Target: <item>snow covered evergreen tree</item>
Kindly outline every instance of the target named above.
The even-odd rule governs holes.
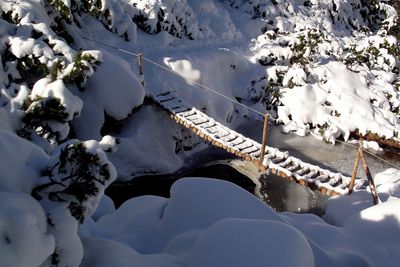
[[[86,219],[92,215],[97,207],[106,187],[114,181],[116,177],[116,171],[114,167],[108,160],[100,144],[95,141],[91,141],[81,142],[77,140],[71,140],[60,146],[52,153],[48,168],[41,171],[43,175],[37,186],[32,189],[32,195],[43,207],[46,212],[48,219],[48,226],[49,232],[55,236],[55,251],[48,260],[48,264],[59,266],[79,265],[82,258],[82,247],[80,239],[77,234],[78,224],[84,223]]]
[[[340,110],[344,103],[336,104],[329,100],[312,104],[321,107],[320,111],[327,114],[326,119],[316,118],[309,114],[302,118],[297,117],[297,111],[291,110],[292,103],[287,96],[292,95],[297,90],[309,90],[312,95],[322,87],[325,94],[331,94],[328,81],[335,78],[330,75],[321,73],[328,62],[343,62],[352,73],[366,72],[371,95],[369,101],[377,109],[382,110],[384,119],[394,122],[400,118],[399,107],[399,84],[400,56],[399,41],[392,35],[398,26],[398,16],[392,2],[371,0],[333,1],[304,1],[302,5],[297,5],[298,1],[274,1],[227,1],[230,5],[265,21],[265,25],[262,30],[264,34],[257,38],[257,54],[259,63],[266,67],[266,76],[254,78],[248,89],[253,101],[262,101],[267,109],[275,113],[276,118],[283,124],[286,131],[294,131],[302,135],[311,132],[331,143],[341,136],[346,140],[352,135],[363,136],[387,144],[399,146],[399,131],[395,124],[383,134],[378,134],[379,128],[364,130],[362,125],[351,126],[352,130],[344,130],[341,123],[335,124],[338,118],[349,115]],[[388,84],[381,87],[383,81]]]

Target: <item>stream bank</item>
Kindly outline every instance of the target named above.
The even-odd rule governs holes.
[[[313,191],[296,183],[271,174],[259,174],[255,165],[249,162],[238,159],[232,160],[222,160],[209,163],[200,167],[173,174],[143,176],[137,177],[129,183],[121,184],[113,184],[107,188],[106,194],[111,197],[117,207],[130,198],[145,195],[154,195],[168,198],[170,195],[170,189],[173,183],[179,179],[185,179],[185,177],[207,177],[229,181],[241,187],[261,199],[278,212],[285,211],[303,213],[313,213],[317,215],[322,215],[324,211],[325,203],[329,197],[324,195],[317,191]]]

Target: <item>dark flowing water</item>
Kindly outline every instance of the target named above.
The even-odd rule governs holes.
[[[136,177],[133,181],[128,184],[113,184],[106,189],[106,194],[112,198],[117,207],[130,198],[145,195],[155,195],[169,198],[171,185],[177,180],[186,177],[206,177],[229,181],[243,188],[261,199],[277,211],[286,211],[303,213],[306,212],[322,215],[324,211],[324,206],[328,197],[317,192],[312,191],[308,188],[274,175],[263,175],[260,177],[254,177],[254,175],[247,175],[236,169],[230,160],[207,164],[207,165],[179,174]]]
[[[247,165],[243,162],[244,168],[237,168],[235,162],[241,162],[223,150],[210,147],[209,148],[188,160],[186,169],[173,174],[136,177],[129,184],[113,184],[105,191],[114,201],[116,206],[120,206],[125,201],[130,198],[145,195],[155,195],[169,198],[170,187],[177,180],[186,177],[205,177],[226,180],[234,183],[257,196],[277,211],[285,211],[305,213],[307,212],[319,215],[323,214],[326,201],[328,197],[308,188],[274,175],[264,175],[260,177],[254,167]],[[351,175],[356,149],[346,145],[338,144],[334,146],[323,143],[310,136],[302,137],[291,135],[282,134],[278,127],[270,127],[268,138],[268,144],[284,151],[289,151],[291,155],[330,170],[340,172],[346,175]],[[237,130],[244,135],[259,141],[262,128],[260,122],[250,120]],[[367,155],[368,164],[373,175],[392,166]],[[397,164],[400,155],[395,152],[387,152],[378,154],[391,162]]]
[[[106,194],[112,198],[116,206],[120,206],[125,201],[133,197],[145,195],[155,195],[165,197],[170,197],[170,189],[173,183],[177,180],[186,177],[206,177],[229,181],[239,186],[252,193],[254,193],[256,189],[256,185],[250,178],[239,172],[227,164],[222,164],[212,164],[202,167],[196,168],[191,171],[187,171],[182,173],[176,174],[142,176],[134,178],[132,182],[121,184],[115,183],[109,186],[106,190]]]

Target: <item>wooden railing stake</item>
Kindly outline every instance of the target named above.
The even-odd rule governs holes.
[[[261,150],[259,164],[259,171],[262,171],[264,168],[263,163],[265,151],[265,147],[267,142],[267,136],[268,124],[269,118],[268,114],[265,114],[264,119],[263,131],[262,140]]]
[[[362,161],[362,165],[364,172],[367,177],[369,185],[373,199],[373,202],[376,206],[379,202],[379,200],[375,185],[371,174],[367,163],[362,149],[360,151],[360,157]]]
[[[139,72],[139,73],[142,77],[144,75],[144,73],[143,58],[142,53],[139,53],[138,56]],[[144,85],[144,79],[145,78],[141,77],[142,79],[141,83],[142,85],[143,87]]]
[[[349,185],[349,189],[348,193],[351,194],[353,192],[353,188],[355,183],[355,181],[358,171],[358,170],[360,159],[361,144],[362,145],[360,142],[360,146],[357,151],[356,156],[352,173],[351,180]]]
[[[360,145],[358,149],[353,169],[352,174],[351,180],[349,185],[349,189],[348,193],[351,194],[353,191],[353,189],[358,170],[360,160],[361,158],[363,170],[365,174],[367,177],[369,185],[373,199],[373,202],[375,205],[379,203],[379,200],[375,185],[371,174],[364,154],[363,149],[362,140],[360,140]]]

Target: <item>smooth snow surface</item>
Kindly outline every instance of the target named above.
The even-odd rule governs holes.
[[[116,120],[121,120],[127,118],[134,108],[142,104],[144,96],[144,90],[139,82],[138,78],[132,71],[128,63],[111,53],[103,52],[102,64],[88,81],[86,91],[79,94],[85,104],[82,110],[82,114],[78,119],[74,121],[74,125],[77,129],[77,136],[82,139],[101,139],[100,131],[105,119],[103,114],[107,114]]]
[[[0,170],[1,176],[0,183],[0,187],[3,191],[19,193],[20,192],[30,193],[33,187],[37,183],[40,176],[40,170],[45,168],[49,159],[48,155],[38,147],[8,131],[0,130],[0,145],[1,149],[0,158]]]
[[[2,234],[0,245],[0,266],[13,266],[17,267],[28,266],[39,266],[49,256],[53,253],[55,246],[55,241],[53,236],[47,232],[46,214],[40,205],[32,197],[27,194],[21,193],[12,193],[0,191],[0,203],[3,203],[0,207],[0,230]]]
[[[126,266],[130,263],[145,266],[245,266],[332,266],[395,266],[399,259],[400,243],[400,227],[399,200],[394,198],[373,207],[370,194],[337,197],[344,205],[340,206],[329,202],[327,211],[334,223],[329,224],[317,216],[309,214],[277,213],[249,193],[228,182],[203,178],[185,178],[172,185],[170,199],[152,196],[145,196],[128,200],[117,210],[104,215],[98,219],[87,223],[86,236],[83,242],[85,252],[83,266]],[[360,201],[368,204],[358,210],[348,208]],[[96,253],[96,251],[108,251],[108,253]]]

